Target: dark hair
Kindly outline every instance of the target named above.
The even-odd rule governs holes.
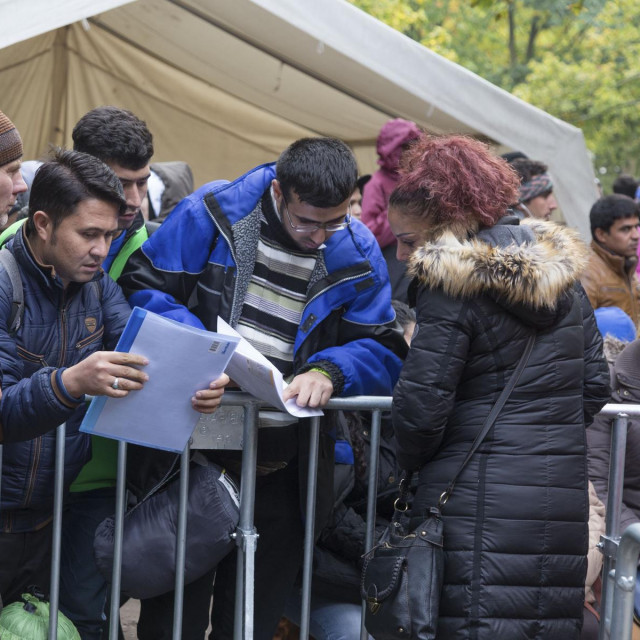
[[[276,175],[286,199],[294,192],[300,201],[319,208],[335,207],[350,198],[356,187],[357,167],[353,154],[347,145],[340,140],[332,138],[303,138],[291,144],[280,156],[276,165]]]
[[[139,170],[148,164],[154,152],[152,135],[149,131],[145,122],[141,120],[130,111],[113,106],[102,106],[91,110],[81,117],[73,129],[72,136],[74,144],[74,150],[90,154],[107,163],[116,163],[124,168],[132,170]]]
[[[590,211],[591,236],[595,239],[595,230],[598,229],[608,232],[613,223],[619,219],[628,218],[636,216],[640,217],[640,208],[636,202],[631,198],[625,195],[619,194],[611,194],[603,197],[597,200],[593,205]]]
[[[405,331],[409,326],[411,324],[416,322],[416,314],[414,310],[409,307],[406,303],[396,299],[392,299],[391,303],[396,313],[396,319]]]
[[[629,174],[620,174],[614,181],[612,185],[613,194],[620,194],[625,195],[634,199],[636,196],[636,192],[639,185],[638,181]]]
[[[518,199],[518,177],[511,167],[502,159],[493,155],[486,144],[466,136],[438,136],[422,135],[404,154],[400,169],[400,179],[390,198],[389,206],[401,208],[408,216],[424,219],[432,229],[463,229],[472,231],[480,226],[491,226],[504,216],[509,206]]]
[[[122,186],[114,172],[105,164],[95,156],[75,151],[58,149],[53,151],[52,158],[40,166],[35,175],[31,188],[27,226],[28,236],[34,231],[33,218],[36,211],[44,211],[52,221],[54,230],[62,220],[75,212],[75,208],[80,202],[90,199],[96,199],[113,204],[121,215],[126,209],[126,203]]]
[[[515,160],[522,159],[528,159],[527,155],[520,151],[512,151],[500,155],[507,163],[512,164]]]
[[[520,177],[522,183],[528,182],[535,176],[543,174],[548,171],[548,167],[545,163],[527,158],[517,158],[512,160],[510,164],[516,171]]]
[[[362,196],[364,193],[364,189],[366,185],[370,180],[372,176],[371,174],[365,174],[360,176],[357,180],[356,185]]]

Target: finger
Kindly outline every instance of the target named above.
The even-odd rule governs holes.
[[[134,382],[142,384],[147,381],[148,381],[149,377],[147,373],[136,368],[130,367],[121,366],[116,368],[115,370],[112,369],[113,376],[124,379]]]
[[[194,397],[192,400],[192,405],[195,410],[201,413],[212,413],[219,407],[221,402],[221,398],[217,398],[208,400],[201,400]]]
[[[141,355],[132,353],[118,352],[111,352],[111,361],[117,364],[139,366],[145,366],[149,364],[149,362],[147,358]]]
[[[211,400],[215,400],[221,398],[224,393],[224,387],[219,389],[209,389],[201,390],[197,391],[194,395],[194,399],[206,402]]]
[[[212,389],[222,388],[226,386],[230,383],[230,379],[227,374],[223,373],[219,378],[211,382],[210,387]]]

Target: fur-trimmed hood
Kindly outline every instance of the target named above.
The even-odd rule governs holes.
[[[436,240],[427,242],[411,256],[408,272],[420,285],[432,289],[441,289],[448,295],[458,298],[470,298],[486,294],[516,315],[525,317],[532,311],[539,314],[557,316],[565,298],[587,264],[588,250],[576,231],[554,223],[531,218],[520,221],[513,216],[505,216],[496,226],[481,231],[469,239],[460,241],[451,231],[446,231]],[[543,325],[554,322],[553,318],[541,319]],[[529,318],[535,324],[539,323],[533,318]]]

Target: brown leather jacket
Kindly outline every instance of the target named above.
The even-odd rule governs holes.
[[[629,259],[622,256],[612,254],[596,243],[592,241],[589,262],[581,278],[582,284],[594,309],[601,307],[617,306],[626,312],[632,319],[637,327],[640,321],[640,286],[635,272],[638,259]]]

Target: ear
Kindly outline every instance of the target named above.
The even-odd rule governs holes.
[[[33,223],[37,237],[43,242],[47,242],[50,238],[53,232],[53,222],[46,212],[39,210],[33,214]]]
[[[278,180],[277,179],[273,179],[271,184],[275,198],[279,200],[280,199],[281,199],[283,194],[281,186]]]
[[[594,235],[597,242],[601,244],[605,243],[607,238],[608,234],[604,229],[600,228],[596,228],[595,230],[594,228]]]

